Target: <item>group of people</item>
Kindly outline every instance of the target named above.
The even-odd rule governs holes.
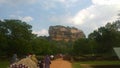
[[[26,57],[32,58],[30,59],[36,63],[38,68],[50,68],[51,60],[51,56],[47,55],[41,60],[37,60],[36,56],[34,55],[29,55]],[[14,54],[11,61],[11,64],[13,64],[17,62],[18,62],[17,54]],[[13,67],[11,68],[16,68],[14,67],[18,65],[13,65]],[[21,66],[20,64],[19,66]],[[18,66],[17,68],[19,68]],[[53,56],[52,57],[53,59]]]
[[[39,61],[38,63],[38,67],[41,68],[50,68],[51,61],[49,56],[47,54],[44,59],[44,60]]]

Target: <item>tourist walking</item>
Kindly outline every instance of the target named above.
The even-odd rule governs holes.
[[[47,55],[46,55],[44,60],[45,66],[45,68],[50,68],[51,61],[49,56]]]
[[[40,68],[44,68],[44,61],[42,60],[38,62],[38,67]]]
[[[10,62],[10,64],[12,64],[18,61],[17,54],[13,54],[13,56]]]

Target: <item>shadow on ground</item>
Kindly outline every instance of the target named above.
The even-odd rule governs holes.
[[[120,65],[93,65],[95,66],[91,66],[94,68],[120,68]]]
[[[80,64],[82,68],[120,68],[120,65],[96,65],[84,64]]]

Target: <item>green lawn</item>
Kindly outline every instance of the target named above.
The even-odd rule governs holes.
[[[120,65],[120,61],[86,61],[82,62],[73,62],[73,68],[81,68],[80,65],[81,64],[94,64],[107,65]]]
[[[84,61],[86,62],[73,62],[73,68],[81,68],[80,65],[81,64],[97,64],[106,65],[108,64],[113,65],[120,65],[120,61],[86,61],[88,62]],[[7,68],[9,66],[9,62],[7,61],[0,61],[0,68]]]
[[[0,61],[0,68],[8,68],[9,64],[9,62],[7,61]]]
[[[75,62],[72,64],[72,68],[80,68],[80,62]]]

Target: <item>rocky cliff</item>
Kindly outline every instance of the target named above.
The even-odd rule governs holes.
[[[50,26],[49,29],[49,33],[50,37],[52,40],[61,41],[66,41],[66,42],[70,41],[74,41],[79,38],[85,38],[85,35],[82,30],[78,30],[77,28],[73,27],[67,27],[58,25],[56,26]]]

